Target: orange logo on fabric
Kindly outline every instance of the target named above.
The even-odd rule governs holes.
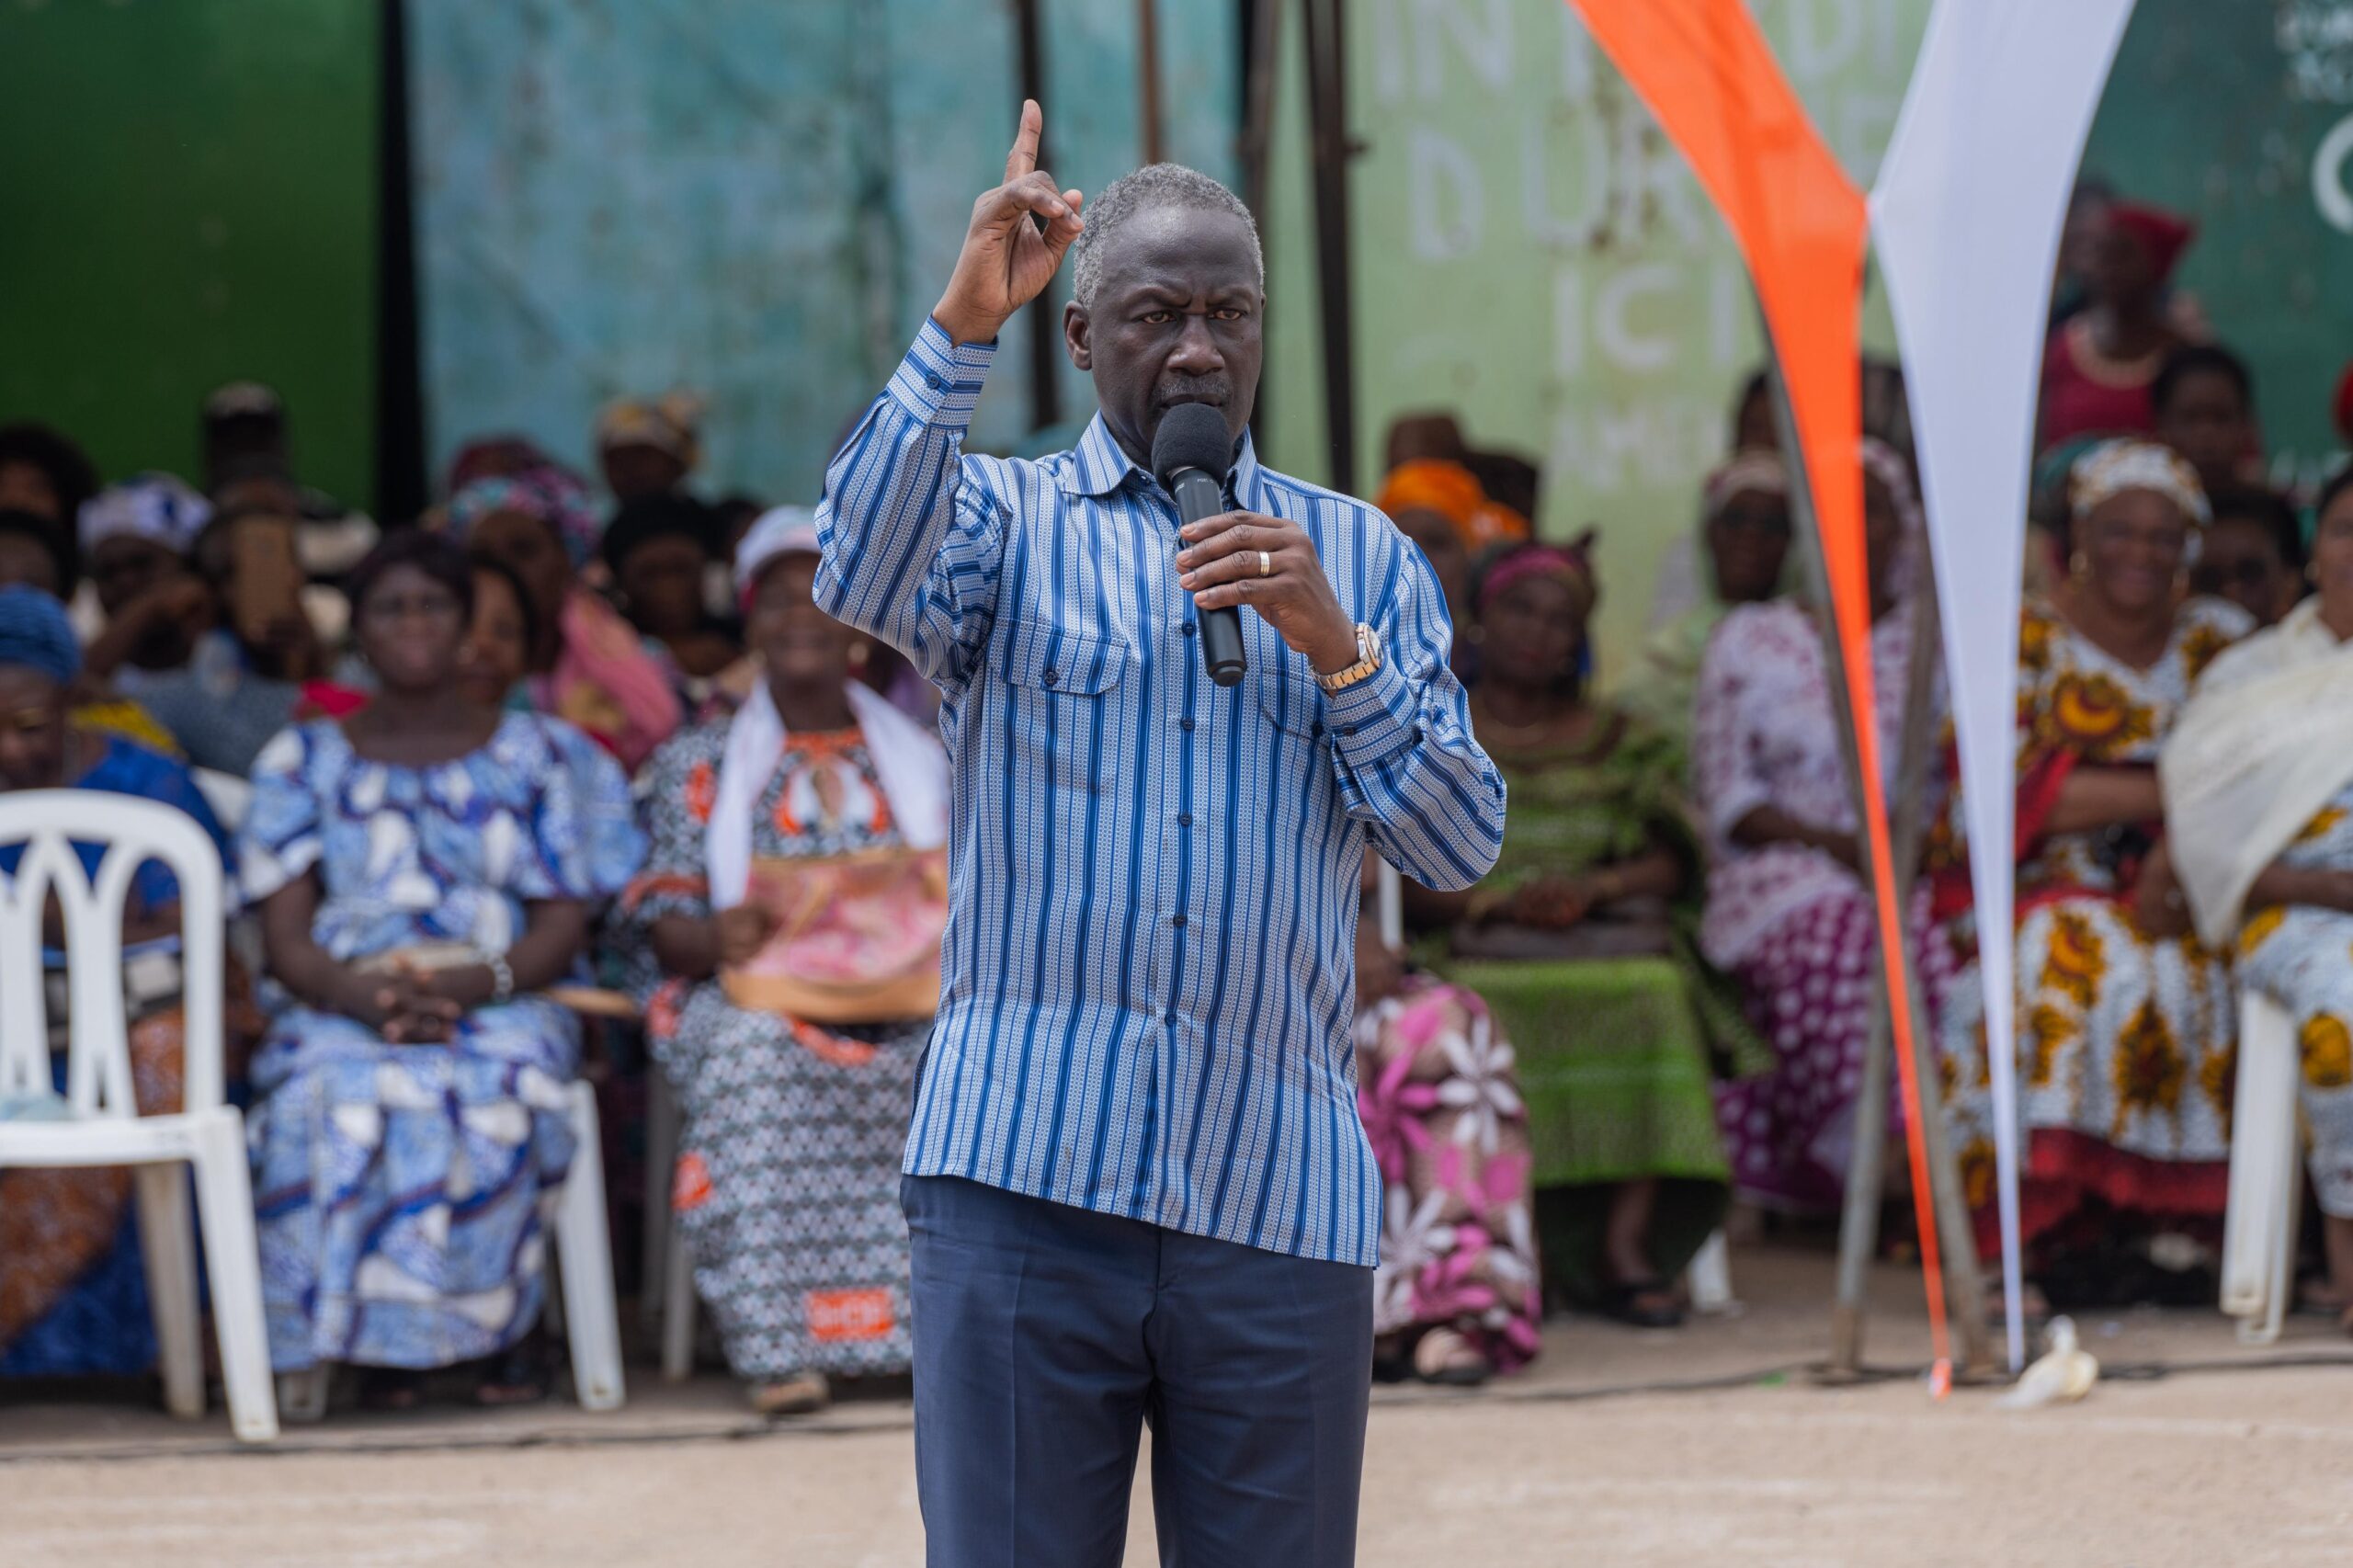
[[[878,1339],[889,1336],[895,1327],[895,1313],[890,1291],[877,1288],[808,1292],[804,1301],[809,1335],[822,1343]]]
[[[688,812],[698,824],[708,824],[715,808],[717,782],[716,770],[708,760],[696,764],[689,773],[686,785]]]
[[[689,1152],[680,1157],[675,1170],[672,1200],[674,1211],[683,1213],[692,1210],[709,1200],[714,1192],[707,1164],[699,1153]]]

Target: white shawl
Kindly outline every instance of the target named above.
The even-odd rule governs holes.
[[[706,863],[713,908],[727,909],[742,904],[750,881],[754,814],[785,750],[789,735],[763,679],[731,722],[719,769],[706,845]],[[929,850],[946,843],[949,808],[949,763],[939,740],[863,683],[853,681],[845,687],[848,704],[858,723],[881,789],[903,838],[910,847]]]
[[[2320,601],[2314,597],[2300,604],[2280,624],[2222,653],[2206,674],[2165,746],[2160,764],[2171,854],[2203,942],[2220,948],[2234,939],[2255,881],[2353,777],[2353,642],[2341,642],[2320,618]]]

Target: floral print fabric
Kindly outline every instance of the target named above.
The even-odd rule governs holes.
[[[1415,974],[1393,994],[1361,1013],[1356,1024],[1360,1115],[1384,1182],[1384,1230],[1375,1290],[1375,1333],[1383,1335],[1442,1326],[1461,1331],[1499,1372],[1523,1366],[1538,1353],[1541,1295],[1531,1208],[1526,1111],[1514,1079],[1514,1051],[1475,993]]]
[[[2093,1197],[2124,1211],[2191,1220],[2219,1215],[2225,1194],[2235,1023],[2234,993],[2227,956],[2206,949],[2195,937],[2154,937],[2142,930],[2130,905],[2135,846],[2129,835],[2040,832],[2038,821],[2068,767],[2150,767],[2205,666],[2252,626],[2237,608],[2203,598],[2185,605],[2163,655],[2145,671],[2121,663],[2086,641],[2049,608],[2030,607],[2022,624],[2019,687],[2020,810],[2016,995],[2020,1110],[2026,1134],[2021,1226],[2029,1242],[2067,1220]],[[1991,1201],[1994,1130],[1981,997],[1973,964],[1940,1033],[1952,1090],[1949,1109],[1972,1199]],[[1981,1202],[1981,1240],[1995,1235]]]

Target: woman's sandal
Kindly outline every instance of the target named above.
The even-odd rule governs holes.
[[[381,1413],[405,1413],[415,1411],[424,1403],[425,1373],[412,1369],[393,1368],[367,1368],[362,1370],[358,1402],[362,1409]]]
[[[1424,1382],[1441,1386],[1469,1388],[1483,1385],[1493,1374],[1493,1366],[1461,1333],[1448,1327],[1436,1327],[1426,1332],[1415,1345],[1413,1355],[1415,1375]]]
[[[1684,1313],[1670,1287],[1659,1278],[1650,1278],[1611,1282],[1604,1286],[1600,1306],[1603,1314],[1614,1320],[1639,1328],[1658,1330],[1681,1327],[1684,1322]]]
[[[489,1370],[475,1386],[474,1403],[484,1408],[512,1407],[538,1403],[549,1397],[551,1383],[543,1346],[535,1334],[489,1362]]]
[[[830,1387],[824,1376],[814,1372],[803,1372],[781,1380],[752,1385],[747,1396],[752,1408],[757,1415],[771,1418],[809,1415],[824,1409],[830,1402]]]

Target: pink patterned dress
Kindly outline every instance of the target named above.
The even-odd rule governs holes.
[[[1779,1065],[1770,1074],[1719,1088],[1718,1111],[1738,1198],[1767,1207],[1798,1212],[1835,1210],[1843,1189],[1870,1023],[1877,945],[1874,903],[1861,879],[1843,863],[1812,847],[1782,843],[1754,849],[1733,842],[1733,829],[1752,812],[1769,805],[1819,829],[1856,831],[1859,817],[1847,778],[1823,641],[1813,615],[1797,603],[1782,601],[1739,608],[1718,629],[1702,665],[1693,725],[1694,790],[1711,858],[1699,943],[1707,959],[1743,983],[1752,1018],[1770,1042]],[[1887,767],[1895,766],[1910,670],[1913,617],[1901,606],[1875,626],[1872,647],[1881,750]],[[1940,1011],[1956,967],[1949,947],[1929,922],[1925,887],[1914,911],[1914,956],[1932,1017]]]
[[[1375,1290],[1375,1334],[1382,1335],[1444,1326],[1460,1331],[1499,1373],[1512,1371],[1539,1352],[1542,1294],[1533,1224],[1526,1109],[1515,1079],[1513,1049],[1475,992],[1415,973],[1392,994],[1360,1012],[1355,1026],[1360,1115],[1384,1181],[1384,1229]]]

